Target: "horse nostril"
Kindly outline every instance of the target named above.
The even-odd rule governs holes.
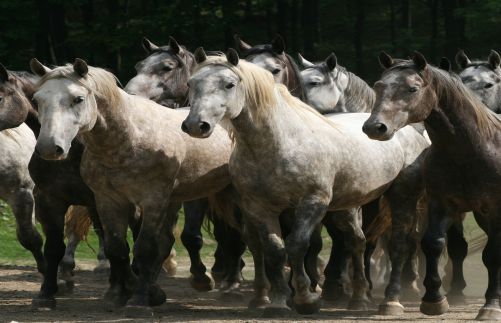
[[[210,126],[209,123],[205,122],[200,122],[199,125],[200,130],[204,133],[206,133],[210,130]]]
[[[188,128],[185,121],[183,121],[181,126],[181,130],[186,133],[188,133]]]
[[[386,125],[381,123],[377,123],[375,126],[378,133],[382,134],[386,133],[387,129],[387,126]]]
[[[61,147],[57,145],[56,146],[56,151],[55,149],[56,155],[60,156],[63,155],[64,151],[65,150]]]

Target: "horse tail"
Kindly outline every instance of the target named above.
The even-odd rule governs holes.
[[[235,215],[235,204],[232,197],[232,190],[229,185],[227,188],[214,194],[209,197],[209,207],[211,215],[219,217],[224,223],[237,230],[241,230],[241,226],[237,219]]]
[[[383,196],[380,200],[379,209],[378,213],[374,219],[369,225],[365,233],[367,242],[376,243],[379,238],[380,237],[391,228],[392,221],[391,218],[391,209],[388,200]]]
[[[65,215],[65,237],[68,238],[73,235],[77,236],[80,241],[86,241],[92,222],[90,216],[89,211],[87,207],[74,205],[69,207]]]

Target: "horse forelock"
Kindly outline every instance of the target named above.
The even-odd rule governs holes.
[[[88,73],[85,77],[81,77],[74,72],[74,67],[70,64],[57,67],[43,75],[36,85],[36,89],[39,89],[46,82],[53,79],[68,79],[77,84],[84,87],[88,90],[93,93],[97,100],[102,100],[106,101],[109,107],[116,107],[121,103],[122,97],[118,86],[119,82],[115,75],[101,68],[88,66]]]

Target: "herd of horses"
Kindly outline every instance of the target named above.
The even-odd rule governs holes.
[[[488,287],[477,320],[500,320],[501,208],[498,197],[501,183],[501,122],[496,113],[501,111],[501,56],[492,50],[487,61],[471,61],[462,50],[455,57],[462,72],[455,74],[448,59],[441,60],[439,68],[429,64],[421,53],[414,52],[411,59],[395,59],[383,52],[378,57],[384,72],[373,88],[338,63],[334,52],[321,62],[315,64],[298,55],[302,71],[286,51],[283,39],[278,36],[269,44],[252,46],[235,36],[236,48],[225,53],[198,48],[193,54],[171,37],[167,46],[158,46],[144,38],[143,44],[148,56],[136,65],[137,74],[122,90],[114,74],[78,59],[72,64],[50,68],[33,58],[30,63],[32,73],[10,71],[0,65],[0,197],[11,206],[17,222],[17,235],[21,244],[33,254],[44,282],[32,302],[34,307],[55,308],[58,289],[73,288],[74,253],[80,237],[72,232],[65,246],[65,218],[72,217],[92,223],[100,241],[98,270],[109,270],[109,287],[103,298],[112,306],[124,307],[128,316],[152,316],[152,307],[165,303],[166,295],[156,282],[163,265],[176,270],[172,249],[179,210],[184,207],[185,223],[181,238],[190,255],[191,286],[200,291],[212,290],[217,280],[222,295],[238,294],[245,264],[241,256],[248,246],[254,260],[254,296],[248,305],[270,316],[282,316],[293,309],[302,315],[318,312],[322,300],[344,305],[351,309],[367,309],[372,301],[371,257],[378,240],[384,240],[391,271],[379,313],[383,315],[402,315],[401,293],[418,294],[416,256],[420,245],[426,259],[425,292],[419,309],[428,316],[446,313],[450,303],[464,302],[463,262],[468,250],[461,226],[465,213],[471,211],[488,238],[482,259],[488,271]],[[210,275],[199,254],[202,246],[201,226],[207,216],[213,224],[217,247]],[[446,245],[453,269],[447,297],[440,293],[439,259]],[[324,266],[318,255],[322,247],[321,230],[324,225],[333,241],[329,262]],[[46,236],[45,244],[33,224],[33,211]],[[130,227],[134,239],[132,263],[126,237]]]

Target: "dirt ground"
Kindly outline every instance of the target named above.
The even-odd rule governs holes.
[[[376,315],[376,307],[369,311],[351,311],[331,307],[326,303],[319,314],[308,316],[293,314],[280,320],[272,320],[262,319],[259,312],[247,310],[246,305],[251,296],[252,267],[248,266],[244,273],[246,280],[243,286],[243,298],[222,299],[217,291],[204,293],[194,291],[190,286],[188,280],[189,272],[187,259],[178,259],[179,264],[177,277],[173,278],[161,276],[159,280],[167,295],[167,303],[156,308],[154,318],[141,320],[126,318],[120,310],[114,311],[105,307],[101,299],[108,284],[106,276],[94,274],[91,270],[94,264],[90,262],[77,262],[78,270],[75,277],[76,285],[73,294],[59,297],[57,310],[40,311],[31,307],[31,299],[39,289],[40,277],[33,267],[0,265],[0,322],[124,322],[222,322],[243,322],[266,321],[270,322],[293,321],[314,321],[325,322],[335,320],[339,322],[397,322],[408,321],[431,322],[443,321],[448,322],[461,322],[473,320],[483,301],[483,295],[486,284],[486,274],[480,259],[480,254],[476,254],[468,258],[465,264],[466,278],[468,286],[465,292],[467,296],[467,305],[452,307],[447,314],[437,317],[427,317],[420,313],[417,302],[403,302],[407,312],[402,317],[385,317]],[[249,259],[246,264],[253,264]]]

